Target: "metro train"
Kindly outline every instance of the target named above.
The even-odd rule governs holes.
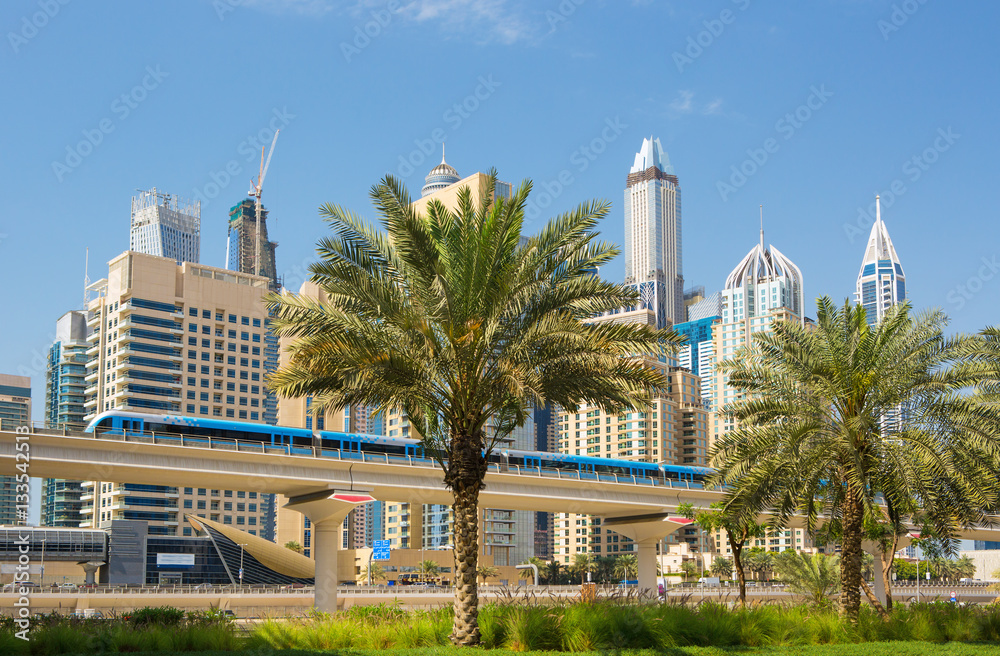
[[[382,436],[309,429],[173,415],[155,415],[113,410],[97,415],[84,430],[89,433],[137,436],[152,434],[165,441],[184,438],[184,444],[208,443],[212,440],[254,442],[295,455],[336,455],[342,459],[364,460],[366,454],[377,454],[385,457],[386,461],[432,460],[417,440]],[[490,463],[504,469],[516,468],[522,470],[551,470],[577,472],[581,478],[589,479],[618,476],[633,477],[668,483],[676,481],[699,485],[715,470],[703,467],[670,465],[555,453],[499,448],[490,453]]]

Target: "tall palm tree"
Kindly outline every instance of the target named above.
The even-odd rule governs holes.
[[[373,582],[382,581],[386,580],[387,575],[382,566],[378,563],[373,562],[362,568],[360,575],[360,581],[367,583],[369,580]]]
[[[482,579],[484,584],[488,578],[499,576],[499,568],[491,565],[483,565],[477,567],[477,576]]]
[[[628,580],[637,578],[638,574],[638,566],[637,555],[630,553],[626,553],[618,556],[615,561],[614,575],[621,580]]]
[[[712,574],[723,579],[728,579],[732,576],[733,570],[733,561],[726,557],[716,556],[713,560],[710,570]]]
[[[546,583],[550,585],[559,585],[563,575],[562,568],[562,564],[554,559],[548,563],[545,569]]]
[[[479,643],[476,569],[478,554],[478,505],[491,449],[526,419],[529,408],[550,404],[571,408],[585,402],[612,412],[644,406],[655,388],[666,385],[665,375],[643,364],[643,354],[660,354],[681,340],[674,332],[635,324],[589,323],[595,315],[637,303],[637,293],[626,286],[602,281],[594,272],[618,255],[616,247],[597,239],[596,227],[609,210],[608,203],[590,202],[549,222],[537,235],[522,240],[524,210],[531,184],[524,182],[510,198],[494,197],[496,174],[492,171],[478,199],[465,187],[459,190],[454,210],[434,199],[418,214],[401,182],[389,176],[370,191],[384,232],[341,207],[328,204],[320,209],[335,234],[318,242],[320,261],[309,268],[328,300],[320,303],[294,295],[271,296],[268,301],[277,335],[292,339],[289,362],[268,378],[271,389],[285,397],[313,396],[315,412],[356,404],[404,410],[427,452],[438,458],[454,500],[455,610],[452,639],[459,646]]]
[[[945,338],[942,332],[945,318],[940,311],[911,316],[908,303],[893,307],[879,323],[870,327],[863,309],[847,303],[840,309],[825,297],[819,300],[816,328],[792,322],[776,322],[771,333],[755,333],[751,346],[720,366],[744,397],[725,409],[740,425],[720,440],[713,455],[718,468],[716,482],[728,485],[727,504],[755,511],[772,511],[778,524],[785,524],[794,512],[805,516],[809,531],[815,531],[820,515],[838,518],[842,537],[841,580],[841,615],[856,621],[860,603],[863,519],[880,514],[880,497],[901,509],[915,499],[939,535],[952,536],[958,526],[985,519],[985,509],[996,507],[999,444],[996,428],[996,408],[958,392],[983,381],[983,363],[974,361],[969,337]]]

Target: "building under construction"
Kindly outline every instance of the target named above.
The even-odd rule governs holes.
[[[199,263],[200,239],[200,202],[180,198],[174,195],[162,193],[155,188],[141,192],[131,200],[130,250],[141,253],[174,259],[179,264],[183,262]]]
[[[260,251],[259,265],[255,254],[257,241],[256,207],[254,199],[249,198],[230,208],[227,245],[227,269],[264,276],[270,279],[272,291],[277,291],[280,287],[276,269],[275,250],[278,243],[268,240],[267,223],[268,210],[261,208],[260,242]]]

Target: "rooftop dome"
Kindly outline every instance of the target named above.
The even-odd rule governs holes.
[[[442,144],[442,159],[441,163],[432,169],[425,178],[425,184],[422,188],[421,193],[423,197],[445,188],[461,180],[461,179],[456,169],[445,162],[445,155],[444,144]]]

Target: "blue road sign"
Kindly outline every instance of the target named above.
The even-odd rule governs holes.
[[[383,540],[373,540],[373,548],[378,549],[382,548],[386,549],[390,548],[390,540],[387,539]]]
[[[390,548],[385,548],[383,549],[373,549],[373,560],[378,561],[386,561],[390,560]]]

